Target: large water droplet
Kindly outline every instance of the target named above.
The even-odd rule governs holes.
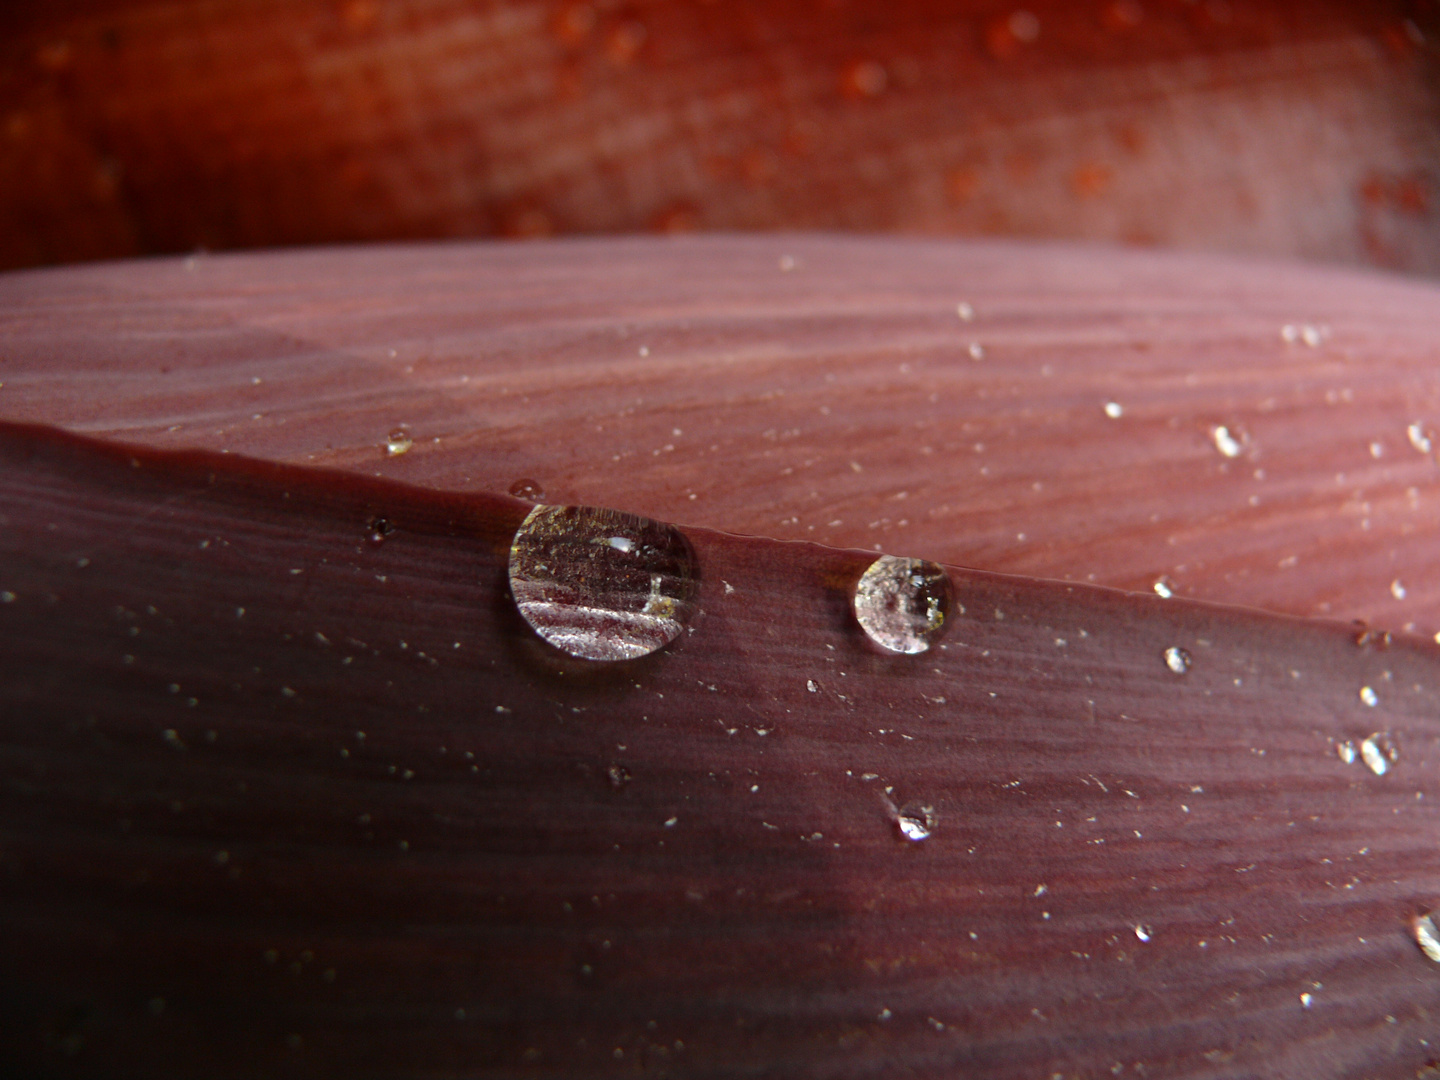
[[[658,650],[678,637],[694,613],[698,574],[693,551],[681,532],[667,524],[611,510],[583,507],[537,506],[528,514],[512,542],[509,564],[510,589],[522,616],[545,641],[575,657],[606,661],[636,659]]]
[[[896,821],[897,827],[904,838],[912,842],[918,842],[929,838],[935,825],[935,815],[932,807],[909,802],[898,811]]]
[[[401,428],[397,428],[389,433],[386,439],[385,448],[387,456],[400,456],[410,450],[413,444],[413,439],[409,432]]]
[[[871,640],[888,651],[910,654],[924,652],[941,634],[952,605],[952,591],[948,577],[938,564],[924,560],[887,556],[876,559],[862,575],[857,584],[853,600],[855,617]]]

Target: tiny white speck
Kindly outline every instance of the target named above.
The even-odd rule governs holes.
[[[1361,687],[1358,693],[1359,698],[1366,706],[1375,707],[1378,703],[1378,697],[1375,691],[1370,686],[1366,685]]]
[[[975,312],[973,307],[969,302],[962,301],[957,304],[956,312],[959,318],[963,321],[969,322],[973,320],[975,316]]]
[[[977,342],[972,342],[968,348],[968,352],[973,361],[979,361],[983,359],[985,355],[983,347]]]
[[[1390,583],[1390,591],[1396,600],[1404,600],[1406,596],[1406,588],[1397,578]]]
[[[669,828],[675,826],[678,822],[678,817],[672,816],[664,822],[665,827]]]
[[[1109,418],[1116,419],[1120,418],[1124,414],[1123,406],[1116,402],[1112,401],[1106,403],[1103,408],[1105,413]]]

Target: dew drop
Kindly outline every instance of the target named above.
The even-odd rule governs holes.
[[[1212,428],[1211,435],[1217,449],[1224,457],[1231,458],[1239,456],[1242,451],[1242,444],[1226,425],[1218,425]]]
[[[403,455],[412,448],[413,439],[409,432],[401,428],[397,428],[388,434],[385,444],[386,455],[393,457]]]
[[[1143,925],[1135,925],[1134,932],[1138,940],[1142,942],[1148,942],[1152,939],[1153,931],[1150,927]]]
[[[966,301],[962,301],[957,304],[956,312],[959,318],[963,321],[967,322],[972,321],[975,317],[975,311],[972,304]]]
[[[1370,686],[1366,685],[1361,687],[1358,693],[1360,699],[1367,707],[1375,707],[1378,703],[1378,697],[1375,691]]]
[[[512,594],[523,618],[546,642],[575,657],[605,661],[629,660],[648,655],[676,639],[694,614],[698,573],[693,551],[684,536],[671,525],[611,510],[586,507],[537,506],[528,514],[511,543],[509,577]]]
[[[1112,419],[1117,419],[1123,416],[1123,406],[1117,402],[1112,401],[1106,403],[1103,407],[1106,416]]]
[[[508,493],[513,497],[533,502],[543,502],[546,496],[544,490],[537,481],[527,478],[515,480],[508,489]]]
[[[914,654],[926,651],[941,634],[952,605],[952,591],[948,577],[938,564],[924,560],[887,556],[876,559],[859,578],[853,598],[854,613],[861,627],[873,642],[890,652]]]
[[[1418,916],[1413,920],[1412,927],[1416,942],[1427,958],[1436,963],[1440,963],[1440,934],[1437,930],[1435,923],[1430,915]]]
[[[369,538],[372,543],[379,544],[384,542],[395,530],[393,523],[383,516],[377,516],[368,523],[369,533]]]
[[[1415,422],[1408,425],[1407,430],[1407,436],[1412,447],[1420,453],[1429,453],[1432,448],[1432,440],[1427,434],[1423,425],[1419,422]]]
[[[1376,733],[1363,740],[1360,746],[1360,757],[1376,776],[1384,775],[1392,764],[1398,760],[1398,751],[1387,735]]]
[[[1163,655],[1166,666],[1170,671],[1178,675],[1184,675],[1189,669],[1192,662],[1191,655],[1184,649],[1177,646],[1171,646],[1166,648]]]
[[[1357,755],[1356,749],[1352,741],[1348,741],[1336,744],[1335,748],[1337,755],[1342,762],[1346,764],[1353,764],[1356,759]]]
[[[930,837],[936,822],[935,814],[932,807],[909,802],[899,810],[896,819],[897,828],[904,839],[913,842],[922,841]]]
[[[1154,592],[1162,598],[1168,599],[1174,596],[1175,588],[1175,584],[1168,576],[1162,575],[1154,582],[1152,587]]]
[[[1389,587],[1392,595],[1396,600],[1404,600],[1407,594],[1406,588],[1400,580],[1396,579],[1391,582]]]

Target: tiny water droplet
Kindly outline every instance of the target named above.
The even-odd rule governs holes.
[[[698,572],[692,549],[683,534],[668,524],[610,510],[587,507],[536,506],[527,516],[512,541],[509,564],[511,592],[525,621],[548,643],[575,657],[605,661],[636,659],[654,652],[677,638],[694,614]]]
[[[1392,764],[1398,760],[1398,750],[1387,735],[1380,733],[1375,733],[1361,742],[1360,753],[1362,759],[1375,775],[1384,775]]]
[[[509,486],[508,493],[513,497],[534,502],[543,502],[546,496],[545,492],[537,481],[527,478],[517,480]]]
[[[935,815],[932,807],[909,802],[898,811],[896,819],[897,828],[903,837],[912,842],[922,841],[930,837],[936,822]]]
[[[628,769],[620,765],[612,765],[608,770],[608,776],[611,786],[618,789],[629,783],[633,776]]]
[[[388,434],[385,444],[386,455],[391,457],[403,455],[410,450],[413,444],[413,439],[409,432],[401,428],[397,428]]]
[[[1375,691],[1370,686],[1366,685],[1361,687],[1358,693],[1359,698],[1366,706],[1375,707],[1378,703],[1378,697]]]
[[[1134,932],[1138,940],[1142,942],[1148,942],[1152,939],[1153,931],[1150,927],[1143,925],[1135,925]]]
[[[1185,674],[1190,668],[1192,661],[1191,655],[1184,649],[1177,646],[1170,646],[1164,650],[1164,661],[1168,669],[1175,674]]]
[[[1407,594],[1407,590],[1400,580],[1396,579],[1390,583],[1390,591],[1393,597],[1398,600],[1404,600]]]
[[[1212,428],[1211,435],[1217,449],[1224,457],[1231,458],[1239,456],[1243,449],[1242,444],[1231,432],[1226,425],[1218,425]]]
[[[1303,1008],[1308,1009],[1310,1008],[1313,1002],[1313,995],[1308,992],[1302,992],[1300,995],[1300,1001]]]
[[[1353,742],[1347,740],[1346,742],[1337,744],[1336,749],[1337,755],[1342,762],[1346,764],[1353,764],[1357,757],[1357,752]]]
[[[1414,919],[1412,925],[1415,940],[1427,958],[1440,965],[1440,935],[1433,920],[1431,915],[1421,915]]]
[[[962,301],[957,304],[956,312],[961,321],[972,322],[975,316],[975,311],[972,304],[966,301]]]
[[[1415,422],[1408,425],[1407,430],[1407,436],[1412,447],[1420,453],[1429,453],[1432,448],[1432,441],[1426,432],[1424,426],[1419,422]]]
[[[973,361],[978,361],[983,360],[985,353],[983,347],[977,342],[972,342],[968,347],[968,352]]]
[[[1117,402],[1112,401],[1106,403],[1103,408],[1106,416],[1112,419],[1117,419],[1123,416],[1123,406]]]
[[[1175,588],[1175,584],[1168,576],[1162,575],[1154,582],[1152,587],[1154,592],[1160,597],[1168,599],[1174,596]]]
[[[378,516],[370,521],[368,526],[370,534],[369,539],[375,544],[383,543],[385,539],[394,533],[396,527],[386,517]]]
[[[952,591],[948,577],[939,565],[929,561],[885,555],[875,560],[860,577],[853,598],[854,616],[870,639],[887,651],[909,654],[924,652],[941,635],[952,605]]]

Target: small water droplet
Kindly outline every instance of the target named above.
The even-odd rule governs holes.
[[[1386,774],[1390,765],[1398,761],[1398,749],[1388,735],[1381,733],[1375,733],[1361,742],[1360,755],[1365,763],[1377,776]]]
[[[1212,428],[1211,435],[1217,449],[1224,457],[1231,458],[1239,456],[1243,449],[1242,444],[1231,432],[1226,425],[1217,425]]]
[[[394,533],[396,527],[388,519],[382,516],[378,516],[369,521],[369,539],[376,544],[383,543],[385,539]]]
[[[1112,401],[1106,403],[1103,408],[1106,416],[1112,419],[1117,419],[1123,416],[1123,406],[1117,402]]]
[[[520,478],[510,485],[508,492],[513,497],[533,502],[543,502],[546,497],[545,491],[537,481],[527,478]]]
[[[510,546],[509,577],[512,594],[523,617],[545,641],[574,657],[606,661],[636,659],[658,650],[678,637],[694,614],[698,572],[691,545],[674,526],[633,515],[599,508],[536,506],[525,519]]]
[[[1378,703],[1378,698],[1375,691],[1370,686],[1366,685],[1361,687],[1358,693],[1359,698],[1366,706],[1375,707]]]
[[[1353,742],[1348,740],[1346,742],[1337,744],[1336,749],[1337,755],[1342,762],[1346,764],[1353,764],[1357,757],[1357,752]]]
[[[385,444],[386,456],[400,456],[410,450],[413,444],[413,439],[409,432],[401,428],[397,428],[388,434]]]
[[[1407,436],[1412,447],[1420,453],[1429,453],[1432,448],[1432,441],[1426,432],[1423,425],[1419,422],[1415,422],[1408,425],[1407,430]]]
[[[622,765],[612,765],[608,770],[608,776],[611,786],[618,789],[629,783],[632,778],[630,771]]]
[[[1192,661],[1191,655],[1184,649],[1177,646],[1170,646],[1164,650],[1164,659],[1167,669],[1176,674],[1185,674],[1190,668]]]
[[[1153,931],[1150,927],[1143,925],[1135,925],[1134,932],[1138,940],[1142,942],[1148,942],[1152,939]]]
[[[1412,926],[1415,939],[1425,956],[1435,963],[1440,964],[1440,935],[1430,914],[1416,917],[1413,921]]]
[[[1313,1002],[1313,995],[1308,992],[1302,992],[1300,995],[1300,1001],[1303,1008],[1308,1009],[1310,1008]]]
[[[961,320],[966,322],[973,321],[975,314],[975,310],[970,302],[962,301],[957,304],[956,312],[958,316]]]
[[[938,564],[924,560],[887,556],[876,559],[859,578],[853,599],[854,616],[871,640],[888,651],[909,654],[924,652],[941,635],[952,605],[952,591],[948,577]]]
[[[930,837],[936,823],[935,815],[932,807],[909,802],[898,811],[896,819],[897,828],[904,838],[912,842],[922,841]]]
[[[1390,583],[1390,591],[1393,597],[1398,600],[1404,600],[1406,596],[1407,591],[1403,583],[1396,579]]]
[[[985,353],[983,347],[977,342],[972,342],[968,347],[968,353],[974,362],[983,360]]]
[[[1173,598],[1175,591],[1175,584],[1168,576],[1162,575],[1154,582],[1152,587],[1154,592],[1162,598]]]

